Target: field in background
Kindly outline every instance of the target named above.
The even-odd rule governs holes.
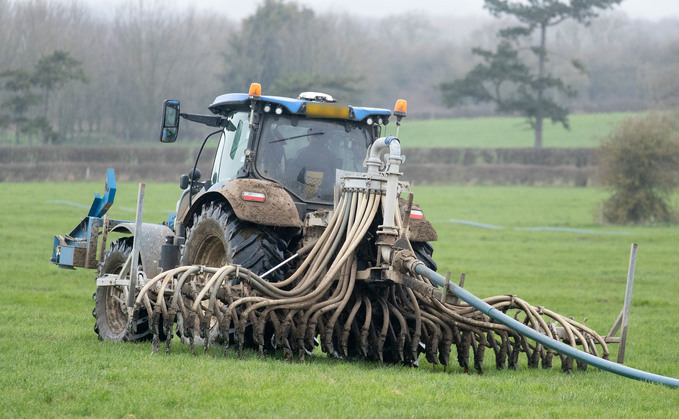
[[[534,141],[533,132],[522,117],[494,117],[431,119],[420,119],[406,118],[402,120],[399,136],[402,140],[402,147],[411,148],[453,147],[512,148],[533,147]],[[547,120],[544,125],[544,147],[572,148],[585,147],[598,147],[601,138],[605,136],[623,119],[636,113],[589,113],[569,115],[571,130],[565,130],[560,124],[556,125]],[[200,147],[203,136],[212,131],[206,127],[199,125],[193,125],[194,131],[204,134],[192,135],[187,129],[191,124],[182,119],[180,135],[176,143],[170,144],[162,144],[164,148]],[[89,142],[81,142],[65,145],[78,147],[91,146],[99,147],[114,146],[125,146],[131,144],[140,149],[157,146],[161,144],[156,137],[133,140],[126,143],[117,138],[95,139]],[[383,135],[395,135],[396,119],[392,117]],[[0,141],[3,146],[14,146],[14,138],[8,135]],[[33,146],[40,146],[40,140],[34,137]],[[208,143],[208,147],[215,147],[217,142],[213,140]]]
[[[522,117],[485,117],[483,118],[433,119],[429,120],[403,120],[399,135],[403,147],[418,148],[447,147],[468,147],[491,148],[520,147],[533,147],[534,143],[533,132]],[[571,129],[566,131],[560,124],[554,126],[549,120],[545,121],[543,141],[543,147],[575,148],[582,147],[598,147],[601,139],[609,134],[612,129],[623,119],[634,114],[630,113],[607,113],[603,114],[574,114],[569,116]],[[387,127],[388,135],[395,135],[395,119]]]
[[[88,211],[57,200],[90,206],[94,192],[103,193],[103,182],[0,184],[0,360],[0,417],[46,416],[151,417],[200,416],[222,417],[305,416],[439,417],[460,414],[465,416],[670,417],[677,414],[677,390],[630,380],[590,368],[586,373],[561,374],[557,359],[554,370],[528,370],[524,358],[518,371],[499,371],[494,368],[494,356],[487,352],[484,375],[464,374],[458,365],[434,372],[422,358],[420,369],[337,361],[320,356],[300,365],[269,357],[262,360],[249,351],[241,361],[231,351],[225,360],[217,347],[207,355],[191,356],[187,347],[174,340],[170,357],[150,354],[150,344],[124,344],[98,341],[92,330],[94,272],[89,270],[63,271],[48,263],[54,234],[68,233]],[[606,194],[598,188],[565,188],[416,186],[415,198],[440,233],[434,255],[441,272],[451,270],[454,279],[467,272],[466,289],[481,297],[510,293],[579,320],[588,317],[587,325],[605,335],[622,306],[630,243],[640,243],[626,361],[632,367],[679,378],[679,288],[677,284],[679,236],[678,226],[632,227],[602,227],[597,224],[598,203]],[[145,222],[161,222],[173,208],[180,191],[175,184],[147,184]],[[134,217],[137,183],[120,183],[111,217],[130,220]],[[535,226],[581,229],[579,233],[524,230]],[[498,230],[459,224],[463,220],[503,227]],[[618,347],[612,346],[611,359],[615,359]]]

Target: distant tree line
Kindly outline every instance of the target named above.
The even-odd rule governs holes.
[[[509,16],[472,22],[454,18],[429,17],[416,14],[361,18],[345,15],[318,14],[294,3],[275,0],[263,0],[254,14],[239,22],[229,18],[227,5],[220,13],[180,13],[167,7],[149,7],[147,2],[131,1],[108,16],[98,15],[76,1],[68,4],[46,0],[24,2],[0,0],[0,142],[25,144],[33,142],[91,144],[156,141],[162,101],[168,98],[180,99],[184,111],[204,112],[215,97],[225,92],[246,91],[251,82],[261,82],[264,94],[295,95],[303,90],[327,91],[340,101],[369,106],[392,107],[398,97],[409,100],[409,118],[419,118],[493,115],[493,105],[469,103],[450,109],[443,104],[440,84],[462,78],[484,59],[472,53],[474,47],[497,52],[501,41],[495,36],[499,29],[517,27],[517,21]],[[676,19],[654,22],[630,19],[618,12],[605,12],[588,27],[566,21],[547,32],[551,59],[545,61],[545,74],[559,74],[565,84],[580,92],[576,97],[561,96],[570,112],[597,112],[665,109],[679,106],[679,36]],[[35,77],[49,57],[64,59],[66,78],[46,84]],[[190,138],[202,135],[200,127],[184,124],[181,137]],[[569,58],[578,57],[582,66],[574,68]]]

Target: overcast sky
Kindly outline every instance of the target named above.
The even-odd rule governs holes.
[[[447,15],[467,16],[472,15],[489,16],[488,12],[483,9],[483,0],[340,0],[298,0],[297,2],[320,12],[329,11],[346,12],[363,16],[393,14],[398,14],[409,11],[415,10],[438,16]],[[625,0],[617,7],[626,12],[630,17],[657,20],[666,17],[679,17],[679,0]],[[239,5],[234,7],[233,11],[239,13],[239,19],[252,14],[259,2],[226,1],[227,4]],[[214,0],[180,0],[188,4],[193,4],[198,8],[224,4],[224,1]],[[204,7],[198,3],[205,3]]]
[[[437,16],[490,16],[483,8],[483,0],[304,0],[297,0],[297,3],[302,4],[318,12],[333,12],[346,13],[361,16],[374,16],[379,17],[392,14],[399,14],[410,11],[418,11]],[[162,4],[162,7],[167,7],[171,4],[178,8],[193,8],[199,11],[213,11],[227,15],[233,20],[239,20],[254,13],[258,4],[263,2],[256,0],[178,0],[164,1],[159,3],[155,0],[133,0],[149,4]],[[624,0],[621,5],[615,8],[624,11],[630,18],[641,18],[651,20],[658,20],[668,17],[679,18],[679,0]],[[131,0],[78,0],[82,4],[86,4],[101,10],[107,8],[128,4]],[[57,0],[68,5],[74,0]],[[31,0],[18,0],[23,2]]]

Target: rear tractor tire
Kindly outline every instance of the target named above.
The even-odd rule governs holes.
[[[187,237],[181,260],[181,265],[202,265],[212,267],[221,267],[228,263],[239,265],[252,271],[260,276],[284,260],[284,254],[287,244],[272,228],[266,226],[258,225],[238,219],[232,209],[225,203],[209,203],[202,206],[201,213],[194,215],[193,224],[187,231]],[[285,266],[268,275],[266,279],[271,282],[278,282],[283,280],[285,276]]]
[[[134,342],[150,339],[151,335],[148,325],[148,314],[144,308],[140,310],[135,333],[131,333],[127,328],[127,302],[129,287],[125,286],[102,286],[98,288],[93,296],[95,303],[95,307],[92,313],[96,320],[94,330],[98,335],[99,340],[123,342],[127,341]],[[100,269],[100,275],[107,274],[118,274],[121,270],[132,250],[132,244],[133,238],[122,238],[111,243],[110,249],[105,252],[104,259]]]

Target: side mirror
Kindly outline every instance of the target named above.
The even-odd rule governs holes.
[[[179,127],[180,111],[180,102],[176,100],[165,100],[163,106],[163,111],[162,120],[160,141],[166,143],[171,143],[176,141]]]

